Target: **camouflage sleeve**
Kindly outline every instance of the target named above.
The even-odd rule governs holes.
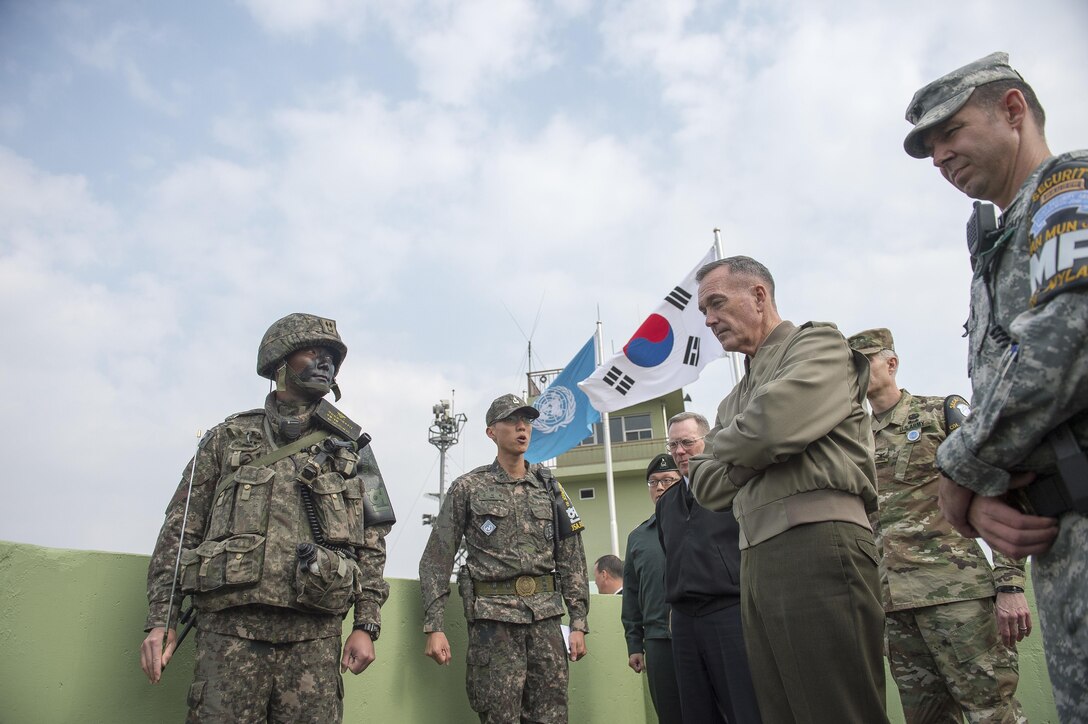
[[[624,560],[621,620],[623,626],[629,655],[644,652],[644,632],[643,617],[639,601],[640,587],[640,581],[634,565],[631,542],[633,534],[628,537]]]
[[[419,564],[419,576],[423,610],[423,630],[427,633],[443,630],[445,608],[450,592],[450,581],[453,563],[464,532],[468,499],[468,490],[464,476],[454,481],[433,524],[429,538]]]
[[[159,626],[165,626],[170,604],[170,594],[174,580],[180,534],[191,472],[195,463],[196,468],[192,475],[192,488],[183,544],[186,549],[196,548],[202,541],[211,501],[221,468],[219,452],[222,429],[218,426],[203,438],[194,457],[185,468],[176,491],[167,508],[165,518],[149,563],[147,581],[148,614],[145,624],[145,632]],[[183,597],[176,587],[170,623],[176,623],[179,607]]]
[[[1088,409],[1088,346],[1082,342],[1088,337],[1088,257],[1082,249],[1088,236],[1088,194],[1084,189],[1088,166],[1085,162],[1068,162],[1041,176],[1023,223],[1030,225],[1027,249],[1011,248],[1010,253],[1027,255],[1009,260],[1015,267],[998,279],[998,292],[1013,293],[1022,285],[1031,289],[1030,305],[1013,320],[1008,331],[1014,341],[1001,361],[1002,373],[981,400],[975,400],[970,418],[952,434],[938,452],[938,464],[957,483],[985,495],[998,495],[1008,489],[1009,473],[1043,443],[1051,430]]]
[[[381,620],[380,608],[389,596],[389,586],[383,577],[386,558],[386,537],[391,529],[392,524],[379,524],[364,528],[364,545],[356,549],[360,571],[360,575],[355,584],[354,617],[354,624],[376,623],[380,625]]]
[[[587,568],[581,532],[559,541],[556,565],[564,600],[569,614],[571,631],[589,632],[587,619],[589,604],[589,593]]]
[[[1012,559],[993,549],[994,579],[996,585],[1013,585],[1026,588],[1025,561]]]

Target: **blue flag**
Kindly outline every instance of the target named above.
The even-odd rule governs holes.
[[[540,411],[540,415],[532,424],[533,430],[530,444],[525,455],[527,462],[536,463],[553,458],[569,450],[587,437],[592,430],[592,425],[600,420],[600,413],[592,407],[585,393],[578,387],[578,383],[590,376],[596,367],[594,351],[594,338],[592,337],[532,405]]]

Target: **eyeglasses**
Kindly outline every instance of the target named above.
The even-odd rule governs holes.
[[[647,481],[648,488],[654,488],[659,486],[668,487],[680,481],[682,479],[677,477],[678,478],[674,478],[652,481]]]
[[[676,441],[668,441],[665,446],[666,450],[670,452],[670,453],[676,451],[678,447],[682,446],[686,450],[691,450],[696,443],[697,442],[704,439],[707,435],[704,435],[697,438],[686,438]]]

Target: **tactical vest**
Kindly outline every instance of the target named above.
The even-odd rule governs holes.
[[[192,595],[199,610],[216,611],[239,605],[262,604],[318,613],[346,614],[353,602],[359,567],[351,557],[320,545],[309,549],[310,559],[299,561],[298,544],[315,542],[308,515],[315,520],[328,544],[354,551],[364,544],[364,491],[367,478],[380,478],[372,454],[364,448],[363,456],[345,447],[323,461],[310,485],[312,506],[305,506],[297,473],[315,456],[308,448],[265,465],[251,465],[273,450],[271,432],[263,410],[255,410],[228,417],[217,432],[215,448],[201,453],[219,456],[220,482],[233,475],[233,481],[218,492],[210,503],[202,544],[183,551],[181,561],[181,590]]]

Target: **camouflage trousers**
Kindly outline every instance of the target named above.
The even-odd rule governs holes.
[[[1044,640],[1048,672],[1053,686],[1055,702],[1059,717],[1064,724],[1088,722],[1088,517],[1069,512],[1062,518],[1059,535],[1050,551],[1034,560],[1032,575]]]
[[[477,619],[469,623],[466,687],[471,708],[478,713],[482,724],[518,724],[523,721],[544,724],[564,724],[567,720],[568,659],[559,616],[527,624],[517,624],[484,619]]]
[[[341,722],[343,711],[343,681],[339,670],[340,654],[339,636],[306,641],[276,644],[198,630],[197,635],[194,680],[188,695],[188,724],[242,724],[302,722],[324,724]]]
[[[892,674],[899,691],[907,724],[950,724],[963,722],[963,714],[971,724],[1009,724],[1026,722],[1020,704],[1014,696],[1019,677],[1017,653],[1001,644],[997,629],[993,599],[985,598],[904,610],[888,613],[886,620],[887,653]]]

